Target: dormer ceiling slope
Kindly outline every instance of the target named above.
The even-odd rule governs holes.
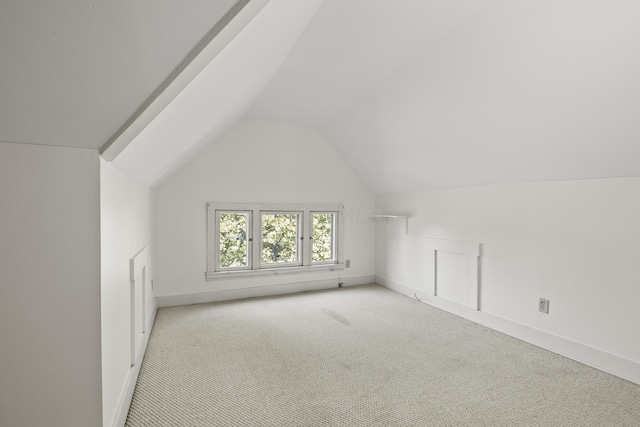
[[[45,1],[4,0],[0,5],[0,57],[2,61],[0,79],[0,141],[98,149],[108,141],[164,83],[208,33],[235,14],[246,1],[230,0],[193,0],[182,2],[167,0],[67,0]]]
[[[212,143],[242,117],[272,78],[320,5],[322,0],[260,0],[264,4],[258,13],[239,32],[186,86],[135,138],[111,163],[143,183],[157,185],[195,156],[206,146]],[[258,1],[252,0],[248,7]]]
[[[273,80],[247,114],[251,117],[318,125],[355,172],[378,194],[494,184],[633,176],[640,176],[640,2],[631,0],[487,1],[412,1],[326,0]]]
[[[633,0],[564,0],[548,1],[506,0],[244,0],[258,10],[220,52],[136,130],[132,143],[124,143],[112,156],[114,165],[148,184],[158,184],[243,118],[318,126],[340,154],[369,187],[377,194],[505,183],[630,176],[640,176],[640,55],[640,2]],[[5,69],[0,80],[0,140],[96,148],[109,141],[159,87],[224,14],[238,4],[232,1],[152,2],[83,2],[79,1],[43,2],[40,9],[14,0],[1,5],[0,46]]]

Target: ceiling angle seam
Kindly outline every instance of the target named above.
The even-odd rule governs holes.
[[[189,84],[259,13],[271,0],[238,0],[234,5],[205,35],[160,85],[107,141],[99,150],[99,154],[107,161],[113,161]]]

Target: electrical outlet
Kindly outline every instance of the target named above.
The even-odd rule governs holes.
[[[346,259],[345,262],[345,268],[350,268],[350,259]]]
[[[549,312],[549,300],[544,298],[539,298],[539,310],[540,312],[548,314]]]

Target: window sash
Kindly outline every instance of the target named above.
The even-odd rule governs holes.
[[[260,249],[260,268],[274,268],[298,266],[303,265],[302,255],[303,249],[300,241],[303,239],[302,231],[302,227],[304,212],[300,211],[260,211],[260,223],[259,240],[258,245]],[[295,260],[288,262],[264,262],[263,256],[264,256],[265,241],[264,218],[271,215],[275,216],[282,215],[286,215],[295,216],[296,220],[296,224],[295,237],[293,237],[295,245]]]
[[[311,265],[332,264],[336,264],[338,259],[337,259],[336,236],[336,222],[338,212],[324,211],[310,211],[310,229],[309,234],[310,246],[309,250],[310,254],[310,261]],[[331,222],[330,227],[331,235],[329,236],[331,248],[330,249],[330,259],[315,261],[314,258],[315,246],[316,242],[314,238],[314,233],[315,229],[314,222],[314,217],[317,215],[331,215]]]
[[[215,246],[214,257],[215,271],[251,270],[253,262],[253,241],[252,234],[253,230],[252,223],[252,216],[253,212],[248,210],[215,210]],[[245,249],[246,265],[240,266],[225,266],[221,265],[222,252],[221,247],[221,214],[237,214],[246,216],[246,227],[245,231],[246,235],[245,240]]]

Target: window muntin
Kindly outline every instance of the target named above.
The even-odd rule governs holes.
[[[251,216],[252,212],[248,211],[216,211],[217,249],[217,264],[220,270],[229,269],[247,269],[251,268]]]
[[[293,266],[302,264],[300,243],[301,231],[301,212],[283,212],[279,211],[271,212],[262,212],[261,214],[260,230],[261,242],[261,262],[263,266],[273,267],[282,266]]]
[[[336,263],[335,233],[335,226],[336,212],[311,212],[311,250],[312,256],[311,260],[312,264],[327,263]]]

